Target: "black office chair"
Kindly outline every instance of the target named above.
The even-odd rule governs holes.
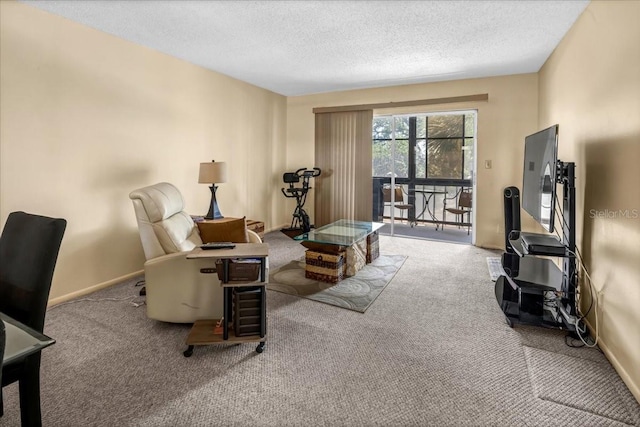
[[[8,217],[0,238],[0,311],[39,332],[43,332],[47,304],[53,275],[61,243],[67,223],[65,219],[57,219],[20,212],[12,212]],[[41,425],[40,396],[40,352],[2,367],[2,387],[18,381],[21,413],[21,422],[23,426]],[[0,417],[3,413],[2,393],[0,388]]]
[[[4,355],[6,338],[5,333],[5,326],[3,321],[0,321],[0,367],[2,366],[2,362]],[[0,369],[0,384],[2,384],[2,369]],[[0,416],[2,415],[2,411],[0,407]],[[1,392],[1,386],[0,388],[0,394]]]

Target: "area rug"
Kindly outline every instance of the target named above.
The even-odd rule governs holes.
[[[372,263],[367,265],[353,276],[344,279],[336,284],[322,282],[305,277],[305,259],[290,262],[270,274],[267,289],[292,295],[364,313],[367,309],[380,294],[400,269],[407,257],[403,255],[381,255]]]

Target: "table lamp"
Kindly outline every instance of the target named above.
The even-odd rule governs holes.
[[[210,162],[200,163],[199,176],[198,182],[201,183],[211,184],[210,188],[211,192],[211,200],[208,212],[205,217],[205,219],[214,219],[223,218],[218,207],[216,199],[216,192],[217,188],[216,183],[224,183],[227,179],[227,164],[224,162],[216,162],[213,160]]]

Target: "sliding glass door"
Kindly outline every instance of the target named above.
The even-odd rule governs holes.
[[[380,116],[374,116],[372,134],[373,138],[373,220],[386,222],[384,233],[473,243],[473,206],[460,206],[461,193],[465,193],[462,198],[473,197],[473,189],[475,162],[476,126],[476,111]]]

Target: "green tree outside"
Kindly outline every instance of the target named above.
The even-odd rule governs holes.
[[[416,178],[471,179],[473,154],[472,149],[475,125],[475,114],[448,114],[446,115],[416,116]],[[375,117],[373,121],[373,176],[388,177],[395,170],[396,177],[407,178],[409,169],[409,116],[394,117]],[[395,156],[392,156],[392,142],[395,121],[395,139],[396,143]]]

